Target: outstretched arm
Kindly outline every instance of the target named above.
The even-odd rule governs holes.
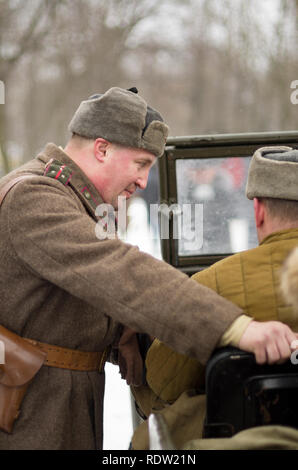
[[[298,338],[298,334],[293,332],[288,326],[277,321],[271,321],[262,323],[255,321],[251,321],[246,328],[239,341],[238,346],[239,348],[255,354],[257,363],[261,364],[268,363],[270,364],[283,362],[289,358],[293,349],[291,348],[291,344]]]

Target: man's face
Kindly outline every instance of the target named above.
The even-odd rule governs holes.
[[[156,160],[155,155],[145,150],[132,148],[127,148],[109,144],[106,150],[106,154],[102,168],[100,193],[104,201],[112,205],[117,209],[118,205],[118,197],[123,196],[129,199],[137,188],[145,189],[148,181],[149,172]]]

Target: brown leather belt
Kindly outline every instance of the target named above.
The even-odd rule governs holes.
[[[24,339],[33,345],[38,346],[43,351],[47,353],[47,357],[44,364],[47,366],[80,371],[96,371],[103,372],[108,350],[106,349],[100,352],[88,352],[70,349],[56,346],[29,339],[24,337]]]

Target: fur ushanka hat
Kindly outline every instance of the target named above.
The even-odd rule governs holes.
[[[143,98],[139,96],[136,88],[132,88],[128,90],[116,87],[112,87],[103,94],[94,95],[80,104],[71,121],[68,128],[70,132],[74,133],[86,138],[93,139],[101,137],[112,143],[119,144],[128,147],[145,149],[152,153],[157,157],[162,156],[168,133],[168,127],[159,113],[148,105]]]
[[[276,146],[274,147],[263,147],[258,149],[254,154],[251,161],[248,173],[248,177],[246,189],[246,194],[249,199],[265,197],[271,198],[293,200],[298,200],[298,151],[290,147],[282,146]]]

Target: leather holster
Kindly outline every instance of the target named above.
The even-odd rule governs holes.
[[[1,429],[11,434],[14,422],[19,416],[21,404],[29,384],[42,366],[46,358],[46,353],[36,346],[33,345],[21,337],[8,330],[0,325],[0,340],[4,346],[4,364],[0,364],[0,429]]]

